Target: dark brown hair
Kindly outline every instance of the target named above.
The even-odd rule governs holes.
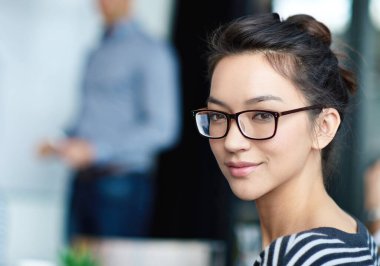
[[[237,19],[216,29],[209,38],[209,52],[208,56],[209,74],[211,76],[217,63],[224,57],[243,53],[261,52],[276,71],[293,82],[297,88],[301,91],[310,105],[320,105],[337,109],[343,121],[349,101],[350,95],[356,91],[356,80],[353,73],[341,65],[336,54],[330,48],[332,40],[331,32],[324,24],[316,20],[312,16],[301,14],[292,16],[282,21],[277,13],[270,13],[257,16],[248,16]],[[333,141],[322,152],[323,170],[324,176],[328,175],[332,167],[331,157]]]

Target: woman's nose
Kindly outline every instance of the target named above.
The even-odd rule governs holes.
[[[226,149],[232,152],[240,150],[244,150],[249,149],[250,145],[250,139],[246,138],[239,129],[236,120],[231,120],[231,124],[228,132],[225,138],[225,145]]]

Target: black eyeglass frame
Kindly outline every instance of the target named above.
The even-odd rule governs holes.
[[[321,109],[327,108],[322,105],[314,105],[305,107],[293,109],[281,112],[277,112],[265,110],[246,110],[242,111],[232,114],[221,111],[209,109],[204,109],[206,108],[194,110],[193,109],[192,114],[195,119],[197,113],[205,111],[210,111],[222,114],[226,116],[227,120],[227,126],[226,131],[224,135],[220,137],[216,137],[206,136],[201,133],[198,128],[197,124],[197,128],[200,135],[209,139],[220,139],[226,137],[230,129],[231,119],[235,120],[239,130],[243,136],[249,139],[256,140],[265,140],[273,138],[276,134],[278,125],[278,121],[279,117],[290,114],[303,111]],[[274,116],[275,122],[275,126],[274,131],[272,135],[266,138],[253,138],[246,135],[241,128],[239,122],[238,117],[242,114],[249,112],[264,112],[269,113]]]

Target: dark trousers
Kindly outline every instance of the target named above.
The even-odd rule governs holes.
[[[76,236],[105,237],[147,237],[150,235],[151,223],[155,193],[154,178],[148,174],[137,173],[121,174],[114,174],[88,169],[88,170],[77,173],[72,180],[71,193],[69,197],[69,201],[67,229],[67,239],[69,242]]]

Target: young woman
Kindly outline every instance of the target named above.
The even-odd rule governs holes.
[[[235,195],[244,200],[254,200],[259,211],[263,250],[253,265],[379,265],[376,245],[363,224],[342,210],[326,192],[324,178],[329,169],[333,144],[346,110],[350,96],[356,89],[355,79],[352,73],[339,65],[337,57],[330,48],[331,34],[326,26],[307,15],[296,15],[282,21],[277,13],[241,18],[221,27],[215,31],[210,40],[209,64],[211,79],[210,95],[207,100],[207,107],[193,112],[200,134],[210,139],[210,145],[220,168]]]

